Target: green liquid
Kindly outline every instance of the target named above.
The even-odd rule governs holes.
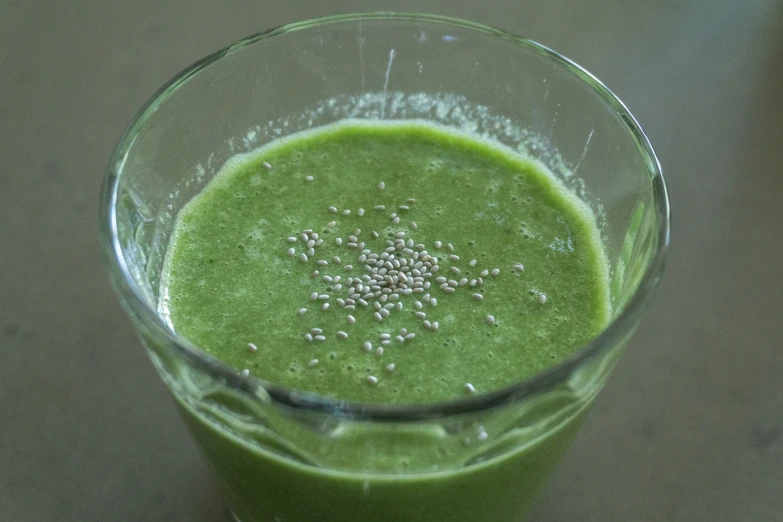
[[[536,374],[568,356],[607,325],[608,317],[607,267],[592,214],[539,166],[495,145],[419,122],[392,125],[340,124],[275,143],[252,156],[236,159],[181,211],[167,255],[164,283],[165,306],[176,331],[228,364],[279,385],[351,401],[391,404],[429,403],[465,397],[468,383],[479,393],[496,390]],[[429,449],[446,447],[444,434],[418,433],[417,469],[448,469],[433,473],[404,474],[398,460],[377,472],[331,472],[314,457],[297,462],[240,440],[253,427],[221,418],[222,430],[180,398],[183,415],[220,476],[231,505],[244,522],[267,520],[300,521],[518,521],[544,477],[573,435],[583,404],[561,426],[536,439],[520,435],[519,443],[483,462],[452,470],[437,461],[445,459]],[[386,259],[385,285],[363,281],[360,304],[348,279],[374,275],[366,260],[390,247],[397,261],[408,261],[407,286],[386,276],[402,267]],[[439,272],[421,276],[415,291],[412,267],[433,255]],[[309,248],[299,236],[305,230],[313,230],[323,242],[305,262],[299,256]],[[314,442],[290,434],[288,442],[306,455]],[[330,462],[349,462],[353,455],[350,442]],[[400,248],[387,246],[400,232],[413,243]],[[313,328],[322,328],[325,341],[307,339]],[[243,402],[241,397],[211,397],[215,403]],[[375,304],[395,306],[377,320]],[[347,245],[353,234],[368,252]],[[274,439],[254,433],[264,448]],[[539,405],[544,412],[562,407],[556,403]],[[401,341],[394,338],[407,333],[416,337]],[[381,334],[390,334],[390,343],[382,344]],[[453,291],[441,289],[440,276]],[[310,301],[313,292],[327,299]]]

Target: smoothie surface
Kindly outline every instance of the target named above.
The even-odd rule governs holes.
[[[398,404],[432,403],[496,390],[529,377],[565,359],[609,322],[607,266],[594,218],[587,206],[565,189],[542,166],[496,144],[419,121],[372,123],[347,121],[279,140],[253,153],[232,159],[206,188],[181,210],[169,245],[164,270],[161,307],[177,332],[229,365],[279,385],[355,402]]]

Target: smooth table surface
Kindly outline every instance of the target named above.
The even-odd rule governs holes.
[[[0,484],[0,521],[153,521],[224,522],[230,520],[215,485],[107,282],[97,239],[97,196],[110,152],[137,109],[166,80],[196,59],[245,35],[301,18],[361,10],[428,11],[476,20],[528,36],[568,56],[598,76],[625,101],[646,130],[661,159],[671,193],[674,219],[673,242],[666,276],[637,335],[535,509],[535,521],[783,521],[783,252],[781,228],[783,217],[783,3],[776,1],[597,2],[533,1],[460,2],[442,1],[327,2],[235,1],[56,2],[9,0],[0,3]]]

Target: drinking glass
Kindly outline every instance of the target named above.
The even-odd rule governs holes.
[[[195,440],[214,471],[233,515],[242,522],[452,522],[456,521],[517,522],[523,520],[546,477],[572,439],[585,412],[611,372],[662,273],[669,236],[669,205],[660,166],[644,133],[623,104],[589,72],[538,43],[472,22],[418,14],[377,13],[336,16],[286,25],[239,41],[201,60],[177,75],[148,101],[121,138],[108,166],[100,207],[101,232],[111,279],[149,354]],[[445,403],[414,405],[373,405],[346,402],[282,387],[252,376],[244,376],[176,333],[167,316],[160,272],[178,211],[209,182],[227,160],[284,136],[344,119],[423,120],[491,139],[540,162],[593,209],[610,266],[611,321],[604,331],[563,361],[529,379],[500,390]]]

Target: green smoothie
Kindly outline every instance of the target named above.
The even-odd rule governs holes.
[[[594,218],[585,205],[561,186],[544,168],[498,145],[421,122],[371,124],[350,121],[280,140],[250,155],[235,158],[180,213],[168,250],[163,277],[161,309],[177,332],[247,376],[252,375],[286,387],[355,402],[390,404],[426,404],[494,391],[534,375],[565,358],[604,327],[609,319],[607,269]],[[532,494],[570,439],[583,404],[564,424],[527,444],[501,452],[449,471],[398,473],[399,466],[353,473],[327,469],[308,453],[306,437],[285,442],[303,452],[293,460],[262,448],[272,439],[254,435],[260,446],[243,441],[243,427],[225,419],[212,423],[183,400],[180,405],[203,450],[209,454],[234,509],[243,521],[392,521],[519,520]],[[398,460],[417,459],[416,469],[437,469],[438,452],[427,451],[429,443],[442,446],[445,435],[421,430],[421,452]],[[225,396],[213,400],[228,402],[244,400]],[[492,435],[482,431],[475,440],[484,441]],[[344,457],[347,462],[353,454],[348,444]]]

